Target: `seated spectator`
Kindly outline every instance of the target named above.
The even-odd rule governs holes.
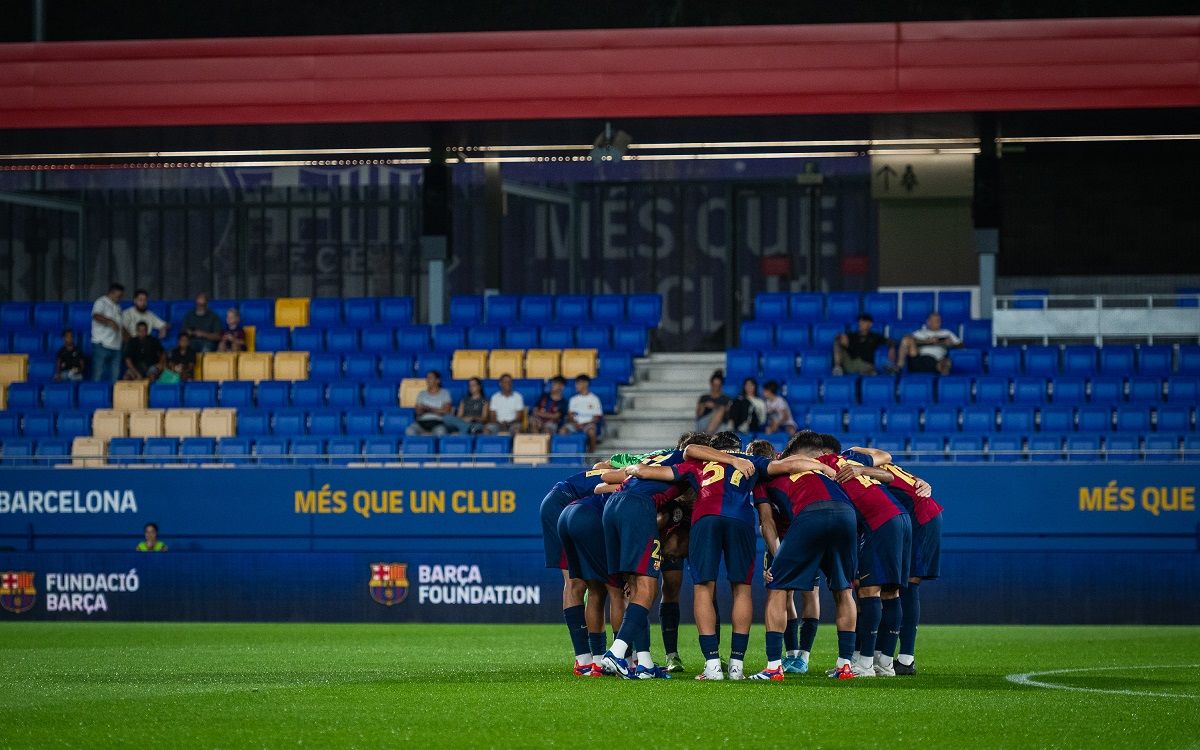
[[[225,352],[241,352],[246,350],[245,331],[240,322],[240,312],[235,308],[229,308],[226,313],[226,326],[221,332],[218,344],[218,351]]]
[[[790,435],[797,431],[797,425],[790,410],[789,404],[779,393],[779,384],[775,381],[769,381],[763,385],[763,399],[766,410],[766,425],[762,432],[767,433],[785,432]]]
[[[143,289],[137,289],[134,294],[134,306],[122,311],[122,323],[128,335],[132,337],[136,335],[137,322],[145,322],[150,330],[154,332],[160,339],[165,338],[169,325],[152,311],[148,310],[148,293]]]
[[[114,281],[108,291],[94,302],[92,310],[91,336],[93,354],[92,381],[112,382],[120,378],[122,351],[126,334],[120,322],[121,314],[119,303],[123,295],[124,286]]]
[[[503,374],[499,380],[500,390],[492,395],[489,404],[491,415],[491,419],[486,428],[491,433],[507,432],[513,434],[520,432],[523,428],[526,408],[521,393],[513,391],[513,380],[510,374]]]
[[[143,552],[163,552],[167,551],[167,545],[158,538],[158,528],[156,523],[151,522],[144,525],[144,540],[137,545],[136,551]]]
[[[125,355],[126,372],[124,376],[125,380],[155,380],[165,367],[165,353],[161,344],[158,339],[148,335],[148,326],[143,322],[139,322],[136,328],[136,336],[130,340],[126,346]]]
[[[180,332],[178,339],[177,346],[167,354],[166,365],[167,371],[175,374],[180,382],[193,380],[196,357],[195,353],[191,350],[189,337],[186,332]]]
[[[62,332],[62,347],[57,351],[54,379],[56,381],[81,381],[86,364],[86,360],[82,353],[75,345],[73,330],[67,329]]]
[[[576,392],[568,402],[566,419],[561,429],[562,433],[584,432],[588,438],[588,452],[595,451],[597,441],[599,425],[603,417],[603,408],[598,396],[590,392],[590,377],[585,374],[581,374],[576,377],[575,384]]]
[[[902,339],[900,346],[899,366],[902,370],[906,363],[909,373],[933,373],[945,375],[950,372],[951,362],[948,356],[948,350],[962,345],[961,339],[951,331],[942,328],[942,320],[939,312],[933,312],[927,318],[925,325]]]
[[[490,411],[487,399],[484,393],[482,380],[477,377],[468,379],[468,394],[459,402],[456,415],[448,415],[446,419],[447,427],[464,434],[477,434],[483,431],[484,427],[490,420]]]
[[[222,325],[217,315],[208,308],[207,296],[202,293],[195,298],[195,309],[186,315],[182,323],[182,330],[188,334],[193,352],[214,352],[221,337]]]
[[[743,382],[742,392],[731,404],[728,412],[734,431],[745,433],[760,432],[765,425],[766,409],[764,400],[758,396],[758,384],[754,378],[746,378]]]
[[[559,375],[550,381],[550,388],[548,392],[543,393],[532,412],[531,421],[531,431],[537,433],[556,434],[562,426],[567,406],[564,394],[566,380]]]
[[[426,389],[417,395],[414,410],[416,420],[406,430],[406,434],[414,436],[425,435],[446,435],[448,430],[444,418],[450,413],[452,405],[449,393],[441,387],[440,372],[430,370],[426,376]]]
[[[857,331],[840,334],[835,341],[833,356],[834,366],[832,371],[835,376],[846,373],[868,375],[876,375],[875,360],[876,350],[882,346],[888,346],[889,361],[894,363],[896,358],[895,348],[886,337],[872,330],[873,326],[873,317],[865,312],[858,316]]]
[[[703,432],[715,433],[721,430],[723,424],[726,420],[727,413],[731,400],[723,391],[724,375],[722,370],[716,370],[710,377],[710,390],[698,398],[696,409],[696,429]]]

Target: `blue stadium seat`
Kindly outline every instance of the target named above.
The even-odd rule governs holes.
[[[379,362],[380,378],[391,381],[396,381],[413,376],[414,372],[413,366],[414,362],[413,355],[407,353],[385,352],[380,355]]]
[[[605,413],[613,413],[616,409],[618,391],[615,383],[598,379],[595,379],[591,382],[590,389],[600,400]]]
[[[1062,460],[1063,437],[1059,435],[1045,434],[1039,434],[1031,437],[1029,442],[1030,460],[1036,462],[1056,462]]]
[[[45,408],[62,410],[75,408],[77,399],[77,384],[73,382],[58,382],[56,383],[49,383],[41,387],[42,395],[42,403]]]
[[[868,434],[848,431],[838,436],[839,441],[843,447],[844,450],[852,446],[866,446],[870,440]],[[754,437],[762,437],[760,434]]]
[[[435,350],[441,352],[452,352],[456,350],[466,348],[466,333],[464,328],[456,325],[442,324],[434,327],[433,338]]]
[[[149,407],[158,409],[177,408],[182,406],[182,384],[172,384],[152,383],[149,388]]]
[[[323,330],[313,327],[293,328],[290,335],[292,350],[298,351],[317,352],[324,351],[324,339]]]
[[[483,297],[476,295],[451,296],[449,304],[449,323],[464,326],[476,326],[484,320],[484,302]]]
[[[414,414],[411,408],[388,407],[380,410],[381,420],[380,432],[384,435],[403,435],[405,431],[414,421]]]
[[[414,302],[412,297],[388,297],[380,298],[378,302],[379,308],[379,320],[381,324],[395,327],[411,325],[413,318]]]
[[[962,323],[962,334],[961,339],[966,347],[981,349],[986,349],[993,346],[992,324],[991,320],[967,320]]]
[[[899,400],[901,404],[918,405],[930,404],[934,402],[934,376],[914,375],[900,378],[899,383]]]
[[[0,353],[12,353],[11,342],[11,335],[9,331],[4,330],[0,330]]]
[[[56,433],[59,438],[72,439],[76,437],[91,435],[91,413],[77,410],[59,411],[56,422]]]
[[[910,451],[913,455],[913,460],[922,463],[942,462],[946,460],[945,451],[945,439],[942,435],[920,434],[912,438]]]
[[[192,381],[183,384],[183,396],[182,403],[185,408],[209,408],[218,406],[218,386],[217,382],[201,381]],[[246,388],[244,393],[249,394],[250,389]],[[226,381],[230,383],[239,383],[239,381]],[[249,382],[245,382],[246,386],[253,385]]]
[[[1011,296],[1025,298],[1012,301],[1012,309],[1045,309],[1047,302],[1046,297],[1049,297],[1049,290],[1040,288],[1020,288],[1012,291]]]
[[[22,329],[11,332],[11,347],[14,352],[19,353],[37,354],[46,351],[45,336],[44,332],[28,329]]]
[[[890,435],[876,438],[872,442],[872,447],[889,452],[894,458],[902,460],[907,454],[907,440],[904,436]]]
[[[1185,375],[1200,375],[1200,346],[1196,345],[1181,345],[1179,348],[1179,359],[1177,373]]]
[[[101,382],[81,382],[78,387],[78,394],[77,399],[79,408],[87,410],[110,408],[112,403],[112,384]]]
[[[339,379],[343,376],[343,358],[341,354],[325,353],[310,354],[309,361],[309,380],[328,382]]]
[[[819,322],[824,319],[824,297],[821,293],[799,292],[791,295],[789,302],[791,321],[805,325]]]
[[[451,357],[449,353],[435,352],[419,353],[415,359],[414,370],[415,376],[422,377],[429,372],[435,371],[441,374],[445,377],[450,373]]]
[[[354,437],[335,437],[328,440],[327,449],[329,463],[336,465],[346,465],[352,462],[356,462],[362,460],[362,446],[360,440]]]
[[[272,327],[257,327],[255,333],[255,351],[267,352],[287,351],[290,347],[290,338],[288,329]]]
[[[994,462],[1016,462],[1024,459],[1023,440],[1021,436],[1011,435],[993,435],[988,438],[988,458]]]
[[[785,448],[790,436],[785,432],[776,432],[774,433],[767,433],[759,434],[757,438],[765,440],[773,445],[776,451],[782,453]]]
[[[1044,406],[1040,411],[1040,431],[1051,433],[1066,433],[1073,432],[1075,428],[1075,411],[1072,406]]]
[[[1106,345],[1099,350],[1100,364],[1100,372],[1107,375],[1126,376],[1132,374],[1134,370],[1135,348],[1130,345]]]
[[[64,326],[65,320],[65,309],[62,302],[41,302],[35,304],[33,310],[33,324],[35,328],[58,334]]]
[[[551,457],[549,463],[559,465],[583,465],[583,459],[579,456],[587,452],[587,437],[581,433],[573,434],[552,436],[550,446]]]
[[[612,339],[610,326],[599,324],[578,325],[575,336],[577,347],[587,349],[596,349],[602,352],[612,348]]]
[[[863,407],[853,407],[848,410],[848,430],[853,433],[873,434],[881,431],[882,412],[879,408]]]
[[[1141,452],[1140,439],[1137,435],[1118,435],[1108,436],[1105,441],[1105,453],[1108,461],[1139,461]]]
[[[762,353],[762,371],[767,378],[776,379],[785,379],[793,377],[796,373],[796,353],[790,350],[785,351],[767,351]]]
[[[1183,450],[1189,460],[1195,460],[1200,457],[1200,435],[1188,435],[1183,438]]]
[[[1097,352],[1095,347],[1090,345],[1072,345],[1064,348],[1062,362],[1062,372],[1067,375],[1088,376],[1093,375],[1096,371]]]
[[[996,413],[995,406],[974,405],[962,408],[962,432],[986,433],[995,431]],[[928,433],[929,429],[927,422],[926,430]]]
[[[355,379],[331,383],[328,388],[325,402],[327,406],[343,409],[358,407],[360,403],[360,389],[359,382]]]
[[[950,329],[954,327],[971,319],[971,293],[967,291],[942,291],[938,293],[937,308],[943,319],[943,324]]]
[[[627,304],[627,313],[629,322],[651,328],[657,328],[660,324],[662,313],[662,297],[657,294],[630,295]]]
[[[41,405],[41,385],[25,382],[16,382],[9,385],[7,399],[7,409],[38,409]],[[112,386],[109,384],[110,391]]]
[[[519,305],[519,316],[522,323],[533,325],[546,325],[554,321],[554,298],[549,295],[527,295],[521,298]]]
[[[1124,400],[1124,389],[1125,385],[1123,379],[1115,377],[1103,376],[1092,378],[1089,383],[1089,401],[1098,404],[1115,404]]]
[[[1196,403],[1200,398],[1200,378],[1194,377],[1181,377],[1177,376],[1167,379],[1167,400],[1171,403]]]
[[[92,314],[93,302],[72,302],[67,304],[67,319],[66,326],[78,331],[90,331],[90,327],[92,319]],[[78,337],[77,342],[82,341]]]
[[[108,453],[108,464],[127,465],[140,463],[142,454],[143,442],[142,438],[113,438],[109,440]],[[5,440],[6,454],[9,443]]]
[[[975,403],[995,406],[1009,402],[1009,380],[1003,377],[989,376],[975,378]]]
[[[214,462],[217,450],[216,439],[209,437],[187,437],[180,441],[179,455],[184,459],[191,459],[185,462],[192,464]]]
[[[642,356],[646,353],[648,345],[646,329],[628,325],[619,325],[614,328],[614,348],[619,351],[628,352],[637,356]],[[548,346],[545,339],[547,329],[543,329],[543,346]]]
[[[288,440],[282,437],[260,437],[255,440],[253,448],[253,456],[257,463],[265,465],[283,465],[288,463],[289,445]]]
[[[427,325],[407,325],[396,329],[397,351],[417,353],[431,350],[431,327]]]
[[[440,438],[439,445],[439,453],[445,455],[460,459],[470,456],[474,451],[474,437],[470,435],[464,435],[452,434]]]
[[[924,323],[929,314],[936,310],[934,292],[914,291],[905,291],[902,300],[901,317],[906,327],[911,326],[915,329]]]
[[[252,441],[245,437],[224,437],[219,442],[216,449],[216,453],[221,463],[238,464],[247,464],[252,451]]]
[[[808,376],[819,377],[828,376],[832,369],[832,355],[831,351],[813,350],[801,351],[801,374]]]
[[[764,350],[774,348],[774,324],[757,320],[744,322],[741,325],[740,346],[744,348]]]
[[[632,382],[634,370],[632,355],[626,352],[604,352],[600,355],[598,370],[598,377],[624,384]]]
[[[793,412],[797,414],[804,414],[810,405],[818,401],[819,387],[819,381],[809,378],[803,379],[791,379],[786,382],[786,399]],[[840,403],[848,403],[846,400]]]
[[[1083,378],[1075,377],[1061,377],[1050,380],[1052,401],[1057,404],[1083,404],[1086,400],[1086,382]]]
[[[983,353],[980,349],[963,348],[955,350],[949,354],[953,371],[957,373],[970,374],[980,373],[984,371],[983,362]]]
[[[811,329],[812,333],[811,340],[814,347],[831,349],[836,338],[847,330],[847,325],[843,323],[835,321],[823,321],[813,324]]]
[[[169,321],[177,326],[181,323],[184,317],[195,309],[194,300],[179,300],[170,302],[169,311]],[[88,319],[90,322],[90,309],[91,305],[89,302],[89,312]],[[213,309],[210,303],[210,309]]]
[[[845,326],[853,324],[861,310],[861,299],[859,293],[851,293],[837,292],[826,295],[825,316],[826,320]]]
[[[1024,362],[1024,371],[1026,375],[1046,377],[1053,377],[1058,374],[1059,366],[1059,351],[1057,346],[1030,346],[1026,348]]]
[[[514,379],[513,389],[522,396],[527,408],[531,409],[541,397],[542,393],[546,390],[544,381],[536,379]],[[569,398],[574,392],[572,384],[565,393],[563,397]],[[605,382],[600,377],[592,382]],[[461,398],[454,398],[456,404]]]
[[[1154,405],[1163,402],[1163,379],[1156,377],[1134,377],[1129,379],[1129,402],[1134,403]]]
[[[239,309],[243,325],[256,326],[256,339],[262,329],[268,327],[274,327],[274,299],[247,299],[240,304]],[[261,350],[256,344],[256,350]]]
[[[502,328],[504,335],[504,347],[514,349],[530,349],[539,347],[539,328],[534,326],[515,325]]]
[[[1132,406],[1118,406],[1116,410],[1116,431],[1121,432],[1144,433],[1150,431],[1150,410],[1144,407]]]
[[[325,350],[332,353],[344,353],[357,352],[359,348],[359,338],[357,329],[343,327],[329,328],[325,333]]]
[[[395,329],[374,327],[362,329],[360,347],[363,352],[374,353],[383,353],[395,351]]]
[[[1045,403],[1047,398],[1047,380],[1043,378],[1019,377],[1013,379],[1013,386],[1012,401],[1016,404],[1032,405],[1036,406]]]
[[[1192,409],[1190,405],[1173,404],[1160,406],[1156,410],[1156,419],[1155,430],[1159,432],[1182,433],[1192,431]]]
[[[547,325],[542,327],[540,336],[543,347],[553,349],[573,348],[575,344],[573,327],[565,325]],[[633,326],[617,326],[618,336],[624,331],[630,336],[640,335],[644,341],[644,330]]]
[[[488,350],[501,348],[502,335],[500,327],[495,326],[475,325],[467,328],[467,348]]]
[[[1172,364],[1174,353],[1173,347],[1166,345],[1142,345],[1137,348],[1137,370],[1140,375],[1166,377],[1172,373]]]
[[[782,349],[798,351],[811,347],[811,337],[809,327],[806,323],[782,322],[775,326],[775,345]]]
[[[327,328],[341,325],[342,317],[341,300],[337,298],[311,298],[309,304],[309,326],[317,328]]]
[[[378,376],[378,357],[372,353],[351,353],[344,356],[344,378],[358,381],[373,380]]]
[[[1112,428],[1112,409],[1108,406],[1088,405],[1078,409],[1078,432],[1088,433],[1109,432]]]
[[[625,322],[626,301],[624,295],[597,295],[591,298],[591,320],[596,323],[613,325]]]
[[[789,316],[789,293],[760,293],[754,297],[754,316],[757,322],[770,323],[787,320]],[[750,344],[743,343],[743,345],[749,346]]]
[[[920,430],[920,412],[917,407],[902,406],[890,408],[886,412],[886,420],[885,431],[889,433],[905,435],[916,433]]]
[[[29,328],[32,318],[32,304],[24,302],[7,302],[0,305],[0,327],[19,330]]]
[[[327,409],[318,409],[310,412],[308,418],[309,423],[308,434],[316,436],[337,436],[343,434],[342,423],[342,411]]]
[[[509,456],[512,452],[512,438],[507,435],[483,435],[476,438],[475,449],[476,457],[482,460],[503,464],[512,463]]]
[[[1073,435],[1068,437],[1066,441],[1067,459],[1071,461],[1100,461],[1100,445],[1101,441],[1099,435]]]
[[[554,299],[554,318],[559,324],[582,325],[590,322],[589,306],[589,298],[583,295],[560,295]]]
[[[989,350],[987,360],[987,372],[992,375],[1003,376],[1016,376],[1021,374],[1021,358],[1022,352],[1019,347],[997,347]]]
[[[1155,433],[1145,436],[1145,460],[1150,461],[1175,461],[1181,459],[1180,446],[1181,442],[1178,434]]]
[[[863,296],[863,310],[872,316],[876,324],[879,328],[897,321],[899,317],[899,294],[895,292],[871,292]]]
[[[814,406],[808,411],[807,423],[809,428],[820,433],[840,433],[843,429],[843,406]]]
[[[858,392],[859,377],[851,375],[847,376],[826,377],[821,381],[822,387],[822,403],[833,405],[845,406],[859,403]]]
[[[346,325],[358,328],[362,328],[374,325],[379,317],[376,298],[364,297],[344,299],[342,305],[342,316]]]
[[[355,436],[372,436],[379,434],[379,410],[367,408],[348,409],[345,414],[345,434]]]
[[[325,405],[326,384],[322,382],[306,381],[300,381],[292,384],[291,391],[290,406],[304,409],[321,407]],[[259,407],[266,406],[277,407],[277,404],[262,404],[262,388],[260,384],[260,394]]]
[[[1035,414],[1033,408],[1020,406],[1002,406],[1000,410],[1000,431],[1010,433],[1028,434],[1034,432],[1035,422]]]
[[[53,381],[55,366],[55,357],[52,353],[43,355],[33,355],[29,358],[28,381],[36,383],[48,383]]]
[[[398,440],[392,437],[385,436],[365,439],[363,446],[363,460],[378,462],[395,462],[398,458]]]
[[[278,437],[285,437],[289,438],[307,434],[307,413],[301,409],[278,409],[273,412],[271,435]]]
[[[142,454],[146,463],[174,463],[178,453],[178,439],[173,437],[153,437],[145,439]]]
[[[949,440],[949,451],[951,459],[957,463],[972,463],[984,461],[983,450],[984,445],[982,436],[972,435],[952,435]]]

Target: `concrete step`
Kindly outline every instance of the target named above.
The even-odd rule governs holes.
[[[700,393],[681,392],[678,388],[667,389],[654,391],[638,389],[625,390],[621,394],[621,400],[623,413],[635,412],[639,414],[644,410],[668,410],[676,417],[688,414],[694,407]]]

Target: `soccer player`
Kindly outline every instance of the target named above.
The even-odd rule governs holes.
[[[663,507],[658,514],[662,533],[661,592],[659,612],[661,632],[666,658],[665,670],[669,673],[681,673],[686,671],[678,652],[678,631],[681,617],[679,600],[682,587],[684,566],[686,562],[692,504],[685,495]]]
[[[913,526],[909,578],[907,584],[900,591],[899,602],[901,613],[898,629],[899,654],[893,663],[891,658],[896,644],[894,637],[881,642],[877,649],[876,665],[894,669],[895,675],[910,676],[916,674],[915,657],[915,641],[920,618],[919,586],[924,581],[938,578],[940,570],[940,549],[943,507],[932,497],[932,489],[928,483],[894,464],[890,452],[855,446],[846,451],[847,456],[864,464],[873,466],[891,475],[892,479],[887,485],[888,489],[906,508],[911,516]]]
[[[648,610],[657,594],[658,583],[657,574],[660,563],[660,541],[658,537],[657,510],[681,494],[681,488],[668,481],[655,481],[630,475],[619,491],[613,495],[604,508],[603,521],[609,575],[628,577],[631,596],[621,626],[611,647],[602,657],[602,666],[626,679],[669,679],[670,675],[663,669],[656,668],[650,653]],[[683,450],[706,441],[708,437],[688,432],[681,438],[679,449],[647,460],[647,466],[669,467],[684,461]],[[626,658],[631,646],[635,647],[637,669],[632,671]],[[610,483],[621,480],[623,472],[611,471],[603,477]]]
[[[559,517],[557,523],[557,530],[567,565],[568,581],[584,581],[587,594],[586,605],[581,606],[583,623],[578,622],[578,610],[568,617],[564,611],[575,652],[575,675],[601,677],[604,673],[599,661],[605,649],[604,612],[606,601],[620,601],[623,595],[619,580],[607,574],[607,565],[602,522],[603,509],[614,487],[600,483],[592,493],[568,504]],[[619,626],[619,619],[614,617],[614,623]]]
[[[833,436],[813,434],[805,438],[805,445],[815,441],[821,453],[814,458],[838,471],[837,479],[857,510],[861,526],[865,527],[858,562],[858,635],[861,654],[852,667],[856,677],[885,676],[888,670],[875,670],[874,653],[883,614],[882,598],[896,599],[895,607],[899,606],[899,589],[908,579],[909,559],[911,543],[911,521],[903,506],[875,479],[861,471],[867,467],[838,455],[841,445]]]
[[[814,582],[819,571],[825,573],[827,583],[835,598],[839,657],[830,676],[845,680],[858,676],[852,663],[857,612],[850,580],[857,567],[857,515],[848,495],[833,478],[836,473],[831,467],[814,459],[825,450],[820,438],[810,431],[796,433],[787,446],[783,458],[795,470],[788,475],[772,477],[765,485],[765,501],[758,502],[766,546],[773,555],[771,565],[764,574],[767,584],[766,628],[767,668],[750,679],[777,681],[785,679],[782,657],[788,611],[787,605],[795,589],[815,589]],[[777,516],[788,521],[781,541],[775,521]]]

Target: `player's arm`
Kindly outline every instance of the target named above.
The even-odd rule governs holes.
[[[836,473],[832,468],[814,459],[801,456],[792,456],[787,458],[771,461],[767,468],[768,475],[774,476],[795,474],[810,471],[815,471],[823,474],[831,478],[835,477]]]
[[[869,448],[857,446],[853,446],[848,450],[860,453],[871,457],[874,466],[880,466],[892,463],[893,457],[888,451],[875,448]]]
[[[617,492],[620,488],[620,484],[602,483],[597,485],[593,490],[593,494],[608,494]]]
[[[755,466],[751,461],[707,446],[693,444],[686,447],[683,454],[685,459],[701,462],[716,462],[732,466],[746,476],[753,476],[755,472]]]
[[[841,467],[837,473],[836,478],[837,482],[845,482],[858,477],[864,476],[889,485],[896,477],[890,472],[883,469],[868,467],[851,463],[846,463]]]
[[[776,554],[780,543],[773,513],[770,504],[766,502],[759,502],[757,506],[759,516],[761,532],[765,542],[766,548],[772,555]]]
[[[920,497],[928,498],[932,496],[932,488],[926,481],[916,476],[916,485],[915,483],[916,494]]]
[[[601,477],[601,481],[606,484],[614,484],[619,485],[625,481],[628,477],[626,473],[620,470],[613,469],[605,472]]]
[[[649,480],[669,482],[678,479],[675,472],[671,467],[653,466],[638,463],[627,467],[623,471],[624,475],[631,477],[636,477]]]

